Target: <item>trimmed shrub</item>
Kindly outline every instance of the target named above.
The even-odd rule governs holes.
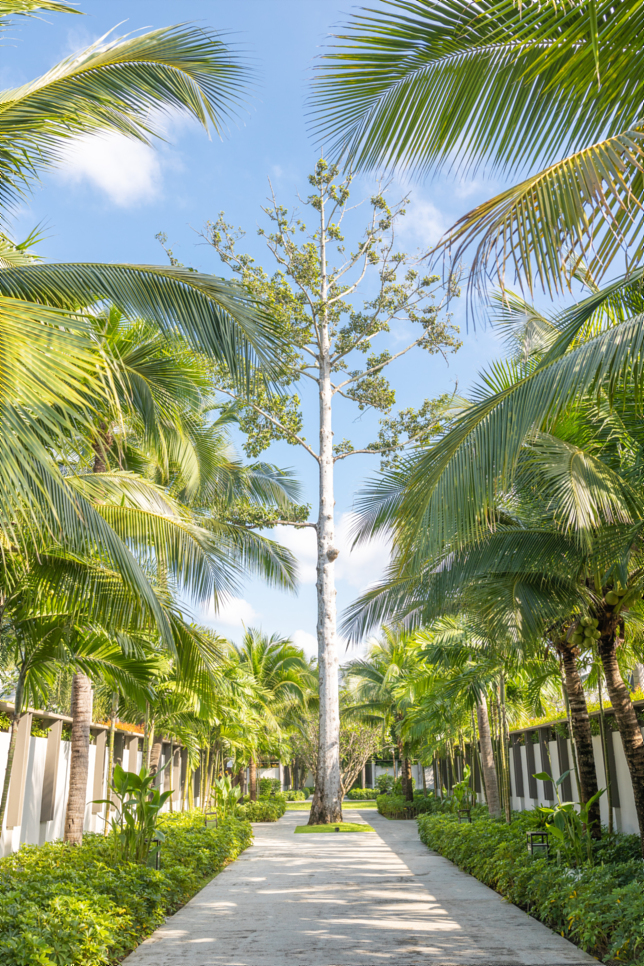
[[[272,796],[260,796],[256,802],[249,801],[245,804],[236,806],[236,815],[251,822],[275,822],[286,812],[286,799],[284,794]]]
[[[443,812],[451,808],[448,802],[444,802],[430,793],[426,796],[422,793],[415,793],[413,802],[409,802],[401,795],[378,795],[376,800],[379,813],[388,818],[398,818],[415,817],[420,814],[425,813]]]
[[[423,842],[586,951],[606,962],[612,961],[639,966],[644,962],[644,870],[637,836],[607,835],[594,846],[596,865],[573,869],[566,864],[566,855],[562,854],[562,865],[554,859],[531,858],[526,849],[526,830],[542,826],[543,817],[535,812],[515,813],[511,825],[492,820],[477,809],[477,819],[471,824],[459,824],[454,816],[431,814],[419,816],[418,823],[420,837]]]
[[[87,834],[81,846],[70,846],[60,841],[38,846],[23,846],[18,852],[0,860],[0,962],[5,966],[104,966],[120,960],[191,897],[252,842],[252,830],[248,822],[228,818],[216,829],[206,828],[201,811],[162,816],[159,823],[166,837],[162,847],[160,872],[134,863],[116,863],[109,837]]]
[[[288,790],[283,793],[287,801],[304,801],[306,798],[305,792],[301,790]]]
[[[346,798],[350,800],[375,800],[379,793],[378,789],[353,787],[347,794]]]
[[[281,788],[280,780],[273,778],[260,778],[259,783],[259,796],[261,797],[272,794],[272,792],[279,793]]]

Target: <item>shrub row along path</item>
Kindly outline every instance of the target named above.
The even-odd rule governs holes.
[[[415,821],[389,821],[373,811],[351,812],[351,821],[363,820],[375,827],[376,833],[294,834],[295,826],[307,822],[308,812],[288,812],[278,823],[255,825],[255,843],[125,960],[126,966],[348,966],[440,964],[444,966],[578,966],[598,962],[423,845],[419,840]]]

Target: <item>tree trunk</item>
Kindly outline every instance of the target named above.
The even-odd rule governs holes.
[[[163,740],[163,735],[154,736],[154,740],[151,746],[149,769],[151,773],[155,774],[158,772],[162,750]]]
[[[490,816],[494,818],[502,817],[497,774],[491,737],[487,706],[484,698],[477,705],[477,714],[480,745],[481,763],[485,788],[487,805]]]
[[[407,801],[413,801],[413,787],[412,774],[411,759],[406,756],[403,760],[404,788],[405,788],[404,794]]]
[[[607,689],[618,726],[631,778],[643,852],[644,855],[644,741],[633,705],[628,690],[621,676],[616,658],[616,623],[614,619],[606,622],[607,626],[598,628],[603,633],[598,643],[599,654],[603,666]]]
[[[338,661],[336,626],[336,596],[334,570],[338,551],[334,544],[334,470],[332,416],[332,398],[329,321],[327,308],[324,304],[324,313],[318,322],[320,328],[319,391],[319,513],[316,531],[317,537],[317,626],[319,682],[319,737],[316,784],[309,820],[310,825],[342,822],[341,776],[339,746],[340,718],[339,712]],[[328,292],[326,257],[326,232],[324,200],[321,192],[320,264],[321,278],[321,302],[326,303]]]
[[[90,679],[85,674],[75,673],[72,680],[72,740],[69,788],[65,824],[64,840],[73,844],[82,843],[87,790],[89,759],[90,729],[92,713],[92,688]]]
[[[255,759],[251,757],[249,764],[249,793],[251,801],[257,801],[257,764]]]
[[[564,641],[557,646],[561,655],[564,671],[564,678],[569,708],[579,774],[581,802],[586,803],[598,790],[598,786],[589,717],[584,690],[577,666],[576,651],[571,645]],[[589,817],[592,824],[592,834],[594,838],[601,838],[600,808],[598,800],[592,807]]]

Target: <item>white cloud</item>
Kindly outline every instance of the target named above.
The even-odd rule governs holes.
[[[277,526],[275,530],[274,538],[289,549],[297,557],[299,568],[299,579],[302,584],[314,584],[316,580],[316,570],[317,556],[315,531],[309,527],[299,528],[284,526]]]
[[[88,183],[106,194],[112,203],[122,207],[130,207],[153,200],[160,194],[162,186],[162,172],[160,158],[151,147],[118,134],[108,134],[81,138],[71,142],[58,169],[59,177],[66,181],[77,184]]]
[[[351,513],[344,513],[337,522],[336,531],[336,547],[340,551],[336,564],[336,578],[361,592],[380,578],[389,560],[389,544],[383,537],[352,548],[351,525],[352,517]],[[312,528],[277,527],[275,533],[275,539],[289,548],[295,555],[299,563],[300,583],[305,584],[314,584],[316,580],[316,570],[317,556],[315,532]]]
[[[212,606],[208,612],[207,619],[217,625],[223,625],[229,627],[240,628],[242,625],[248,627],[259,615],[248,601],[242,598],[236,597],[229,597],[216,612]]]
[[[410,201],[406,208],[406,216],[398,223],[398,234],[403,238],[411,240],[424,249],[437,243],[450,226],[453,220],[448,219],[432,201],[414,192],[411,196]]]
[[[317,639],[313,634],[301,629],[297,629],[291,636],[294,644],[303,650],[307,659],[311,657],[317,657],[318,649],[318,644]]]

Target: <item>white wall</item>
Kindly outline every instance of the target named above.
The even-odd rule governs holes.
[[[614,750],[619,793],[620,807],[614,809],[614,818],[616,831],[638,834],[639,830],[631,780],[619,733],[607,731],[607,739],[612,741]],[[511,805],[514,810],[530,810],[539,805],[551,805],[543,796],[543,783],[538,780],[537,785],[539,797],[536,801],[529,797],[528,770],[525,746],[515,746],[512,753],[520,752],[523,774],[524,796],[520,798],[516,794],[516,786],[513,760],[510,768],[512,791]],[[600,736],[593,736],[593,747],[599,788],[606,788],[601,741]],[[557,742],[549,742],[549,748],[553,778],[559,778],[562,772],[559,762]],[[568,738],[568,754],[570,765],[570,775],[573,800],[578,801],[580,797],[574,772],[572,743]],[[600,799],[600,815],[602,824],[608,825],[608,805],[605,792]],[[541,764],[540,747],[537,743],[534,747],[535,761],[535,773],[549,770]]]

